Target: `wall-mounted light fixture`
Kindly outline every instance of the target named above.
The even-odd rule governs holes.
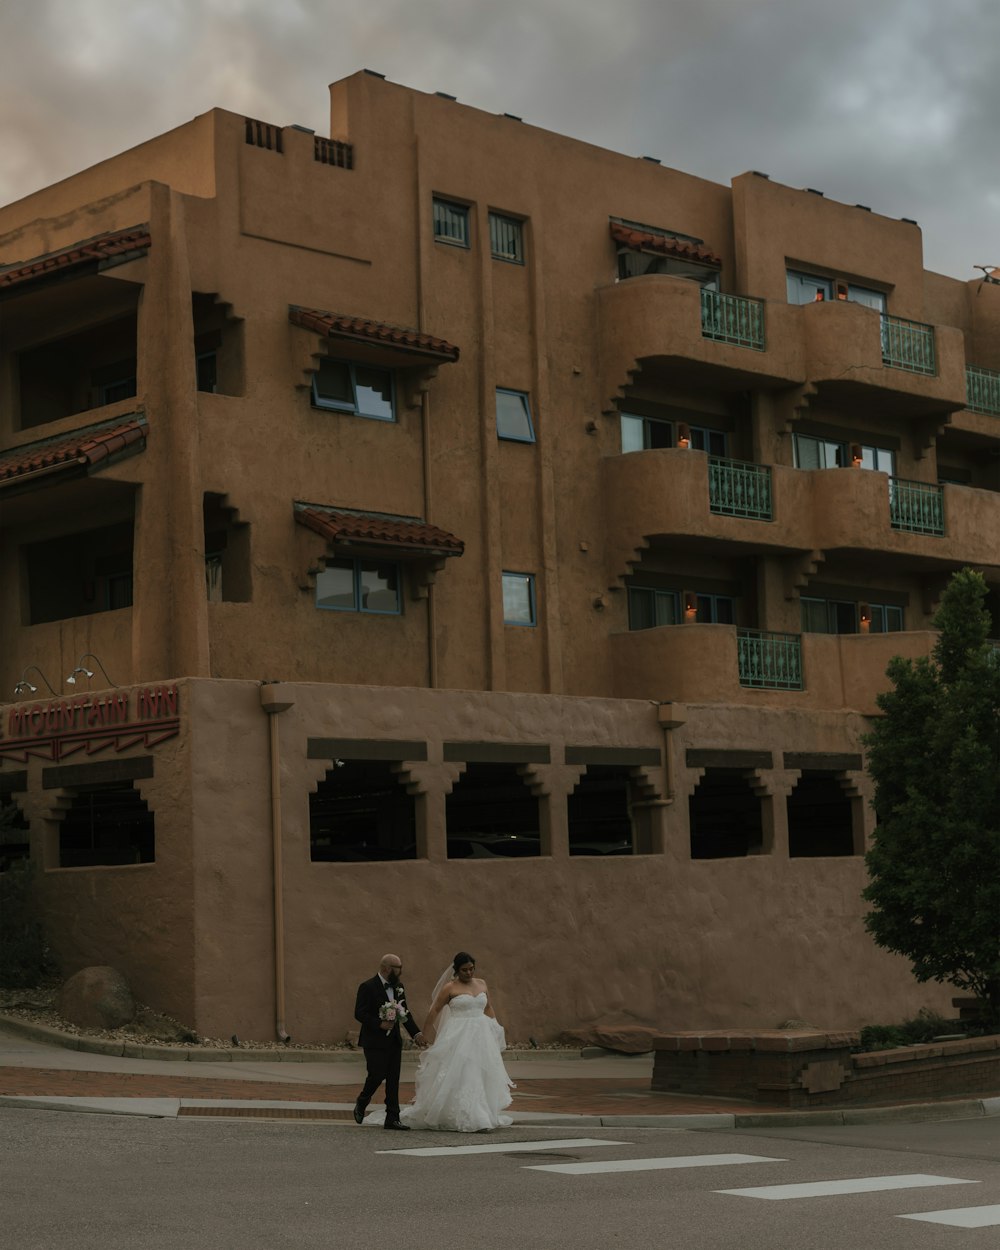
[[[35,694],[38,688],[27,679],[27,674],[31,671],[36,672],[54,696],[58,695],[45,675],[36,665],[27,665],[23,671],[20,679],[14,688],[14,696],[20,696],[25,693]]]
[[[95,676],[94,671],[85,666],[84,661],[89,660],[93,661],[97,666],[110,686],[116,688],[118,684],[111,679],[99,657],[92,653],[86,653],[79,658],[76,666],[66,678],[66,684],[75,685],[79,676],[84,676],[89,680]]]
[[[869,632],[871,620],[870,606],[866,603],[859,603],[859,610],[860,632],[865,634]]]

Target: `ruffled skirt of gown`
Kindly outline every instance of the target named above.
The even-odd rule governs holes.
[[[487,1001],[485,994],[457,996],[453,999],[433,1045],[422,1054],[417,1071],[414,1103],[401,1109],[401,1121],[412,1128],[468,1132],[484,1131],[512,1124],[511,1118],[500,1113],[512,1103],[510,1091],[513,1086],[500,1056],[505,1046],[504,1031],[495,1019],[484,1014]]]

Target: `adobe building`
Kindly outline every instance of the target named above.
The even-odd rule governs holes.
[[[3,855],[34,862],[52,944],[66,974],[90,962],[120,966],[141,998],[210,1036],[339,1041],[352,1026],[353,990],[386,948],[403,955],[412,1003],[421,1003],[455,949],[474,952],[512,1038],[549,1038],[602,1021],[664,1028],[771,1027],[792,1016],[838,1029],[948,1006],[947,991],[913,983],[907,964],[876,949],[863,930],[864,848],[873,823],[862,744],[890,656],[929,654],[933,608],[950,574],[970,564],[1000,588],[1000,285],[925,272],[919,227],[745,172],[725,187],[387,82],[366,70],[331,86],[330,138],[216,111],[0,210],[0,751],[0,794],[17,812]]]

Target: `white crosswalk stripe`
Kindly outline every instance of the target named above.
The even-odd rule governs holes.
[[[781,1200],[886,1191],[948,1185],[975,1184],[980,1182],[954,1178],[920,1174],[903,1174],[777,1185],[752,1188],[719,1190],[718,1193],[769,1200]]]
[[[1000,1226],[1000,1204],[977,1207],[970,1207],[902,1215],[896,1217],[901,1218],[961,1228],[974,1228]]]
[[[568,1148],[588,1148],[600,1146],[620,1146],[628,1143],[607,1139],[584,1139],[512,1141],[479,1145],[409,1148],[390,1150],[381,1150],[375,1153],[425,1157],[445,1157],[529,1151],[545,1151]]]
[[[788,1160],[776,1158],[741,1154],[710,1154],[704,1155],[634,1159],[543,1165],[525,1165],[526,1170],[534,1170],[573,1175],[694,1168],[770,1162],[783,1162]]]

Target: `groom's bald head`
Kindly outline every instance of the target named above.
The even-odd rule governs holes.
[[[394,971],[398,977],[402,970],[402,962],[398,955],[388,953],[383,956],[380,962],[379,971],[384,978],[388,979],[390,973]]]

